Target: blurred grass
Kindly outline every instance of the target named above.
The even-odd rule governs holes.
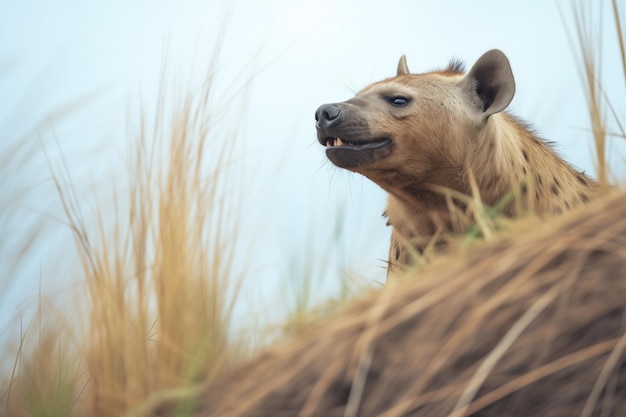
[[[86,292],[75,295],[83,303],[74,310],[54,308],[42,295],[38,317],[23,329],[11,374],[6,376],[0,394],[0,416],[120,416],[167,396],[183,396],[200,382],[210,380],[249,354],[249,342],[232,334],[232,315],[242,278],[240,269],[243,256],[237,253],[237,222],[243,208],[237,204],[238,185],[229,183],[228,171],[235,147],[236,132],[217,139],[210,106],[214,67],[200,91],[170,101],[164,81],[152,128],[145,119],[129,153],[127,194],[116,195],[114,227],[110,229],[106,210],[97,211],[95,224],[86,220],[66,164],[49,164],[80,257]],[[599,184],[609,187],[611,177],[606,158],[608,136],[626,137],[623,123],[601,83],[601,44],[583,2],[574,7],[576,41],[572,40],[573,49],[580,52],[582,78],[591,121]],[[288,268],[290,277],[292,310],[281,332],[292,335],[341,306],[352,294],[347,265],[340,297],[316,308],[311,289],[321,261],[304,256],[291,259]],[[484,207],[477,192],[470,196],[452,196],[467,200],[474,225],[467,237],[468,242],[491,237],[502,227],[498,207]],[[624,16],[617,1],[611,1],[625,80],[626,60],[623,31]],[[608,131],[605,108],[609,110],[620,131]],[[333,243],[345,239],[339,218]],[[192,415],[185,402],[177,415]],[[27,237],[19,254],[26,252],[33,237]]]
[[[3,386],[0,399],[3,413],[12,416],[118,416],[128,412],[150,397],[174,388],[191,386],[215,376],[230,363],[246,355],[246,343],[231,332],[231,318],[246,258],[237,254],[238,219],[242,216],[237,200],[241,188],[230,184],[226,172],[233,167],[236,131],[216,139],[210,105],[215,68],[211,67],[201,90],[179,98],[167,96],[163,79],[153,128],[143,119],[138,138],[132,142],[128,160],[128,184],[121,193],[114,189],[114,213],[98,207],[94,216],[85,214],[87,208],[74,187],[66,160],[56,164],[48,159],[52,176],[79,254],[86,291],[75,294],[77,307],[53,310],[44,299],[40,300],[40,313],[23,334],[16,356],[14,371]]]
[[[72,296],[72,305],[56,306],[54,297],[40,296],[38,315],[24,330],[15,353],[11,374],[3,377],[0,392],[0,416],[100,416],[141,415],[143,409],[165,398],[184,398],[202,382],[209,381],[231,365],[249,357],[254,345],[267,338],[268,328],[244,337],[235,332],[232,319],[248,257],[238,244],[238,225],[244,209],[239,202],[243,188],[229,181],[240,159],[235,154],[238,136],[236,131],[224,133],[216,128],[216,113],[212,107],[215,67],[211,66],[201,90],[174,97],[169,93],[164,67],[153,124],[142,118],[136,138],[131,139],[127,160],[127,184],[113,186],[113,206],[96,206],[94,213],[74,185],[69,164],[63,157],[56,163],[44,148],[53,181],[62,206],[67,226],[71,229],[80,262],[82,287]],[[310,323],[314,277],[328,273],[328,268],[309,256],[294,253],[288,273],[294,301],[287,321],[293,324],[305,316]],[[296,326],[285,325],[278,328],[280,337],[293,333]],[[340,299],[348,297],[349,284],[342,280]],[[178,415],[189,415],[190,405],[182,401]],[[343,238],[341,224],[338,220],[334,240]],[[327,316],[330,306],[321,313]],[[238,330],[247,326],[237,323]]]
[[[626,54],[624,34],[622,28],[624,24],[624,13],[619,3],[615,0],[611,0],[611,10],[618,47],[618,51],[609,51],[609,58],[605,60],[603,40],[605,26],[602,12],[597,18],[594,11],[598,10],[602,11],[602,3],[591,3],[580,1],[573,4],[574,34],[568,33],[573,53],[578,56],[580,64],[579,72],[587,105],[596,160],[596,167],[597,177],[600,188],[606,192],[613,182],[617,180],[612,173],[607,161],[609,141],[611,136],[626,138],[626,132],[623,118],[613,105],[616,99],[610,96],[616,92],[610,92],[603,86],[602,77],[602,65],[622,64],[623,79],[626,83]],[[606,111],[607,107],[618,131],[610,131]],[[617,58],[620,62],[614,62]]]

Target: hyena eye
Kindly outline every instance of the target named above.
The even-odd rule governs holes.
[[[399,96],[398,96],[390,98],[391,105],[392,104],[397,107],[402,107],[406,105],[407,105],[409,100],[407,98]]]

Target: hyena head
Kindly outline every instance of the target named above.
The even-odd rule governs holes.
[[[326,147],[327,157],[337,166],[363,174],[391,193],[402,189],[415,190],[427,184],[436,184],[457,188],[464,175],[464,167],[483,130],[487,129],[490,116],[504,110],[513,98],[515,85],[509,62],[500,50],[492,50],[483,54],[467,74],[463,74],[460,65],[451,65],[445,70],[422,74],[409,74],[404,55],[398,65],[397,76],[369,85],[347,101],[319,106],[315,114],[318,141]]]

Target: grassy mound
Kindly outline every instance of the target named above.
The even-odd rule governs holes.
[[[560,220],[558,224],[539,226],[539,231],[485,245],[452,259],[448,258],[369,295],[292,342],[276,348],[182,400],[167,400],[142,415],[181,415],[180,405],[193,406],[186,409],[194,416],[480,416],[593,416],[621,416],[626,408],[626,365],[623,358],[626,336],[626,194],[620,191]]]

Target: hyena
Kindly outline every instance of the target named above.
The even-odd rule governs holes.
[[[490,50],[481,56],[466,74],[460,61],[453,61],[443,70],[420,74],[410,74],[404,55],[400,58],[396,76],[367,86],[347,101],[319,106],[315,114],[318,141],[326,148],[326,155],[337,166],[362,174],[386,190],[388,198],[385,214],[392,229],[388,271],[411,264],[413,250],[421,253],[430,245],[444,242],[441,236],[465,232],[468,223],[459,222],[454,210],[465,210],[463,201],[447,198],[444,188],[470,196],[476,188],[484,205],[494,206],[513,193],[518,196],[502,208],[503,215],[514,216],[522,210],[531,210],[539,216],[560,213],[585,204],[593,193],[596,183],[564,161],[522,122],[505,111],[515,94],[515,83],[509,61],[500,50]]]

